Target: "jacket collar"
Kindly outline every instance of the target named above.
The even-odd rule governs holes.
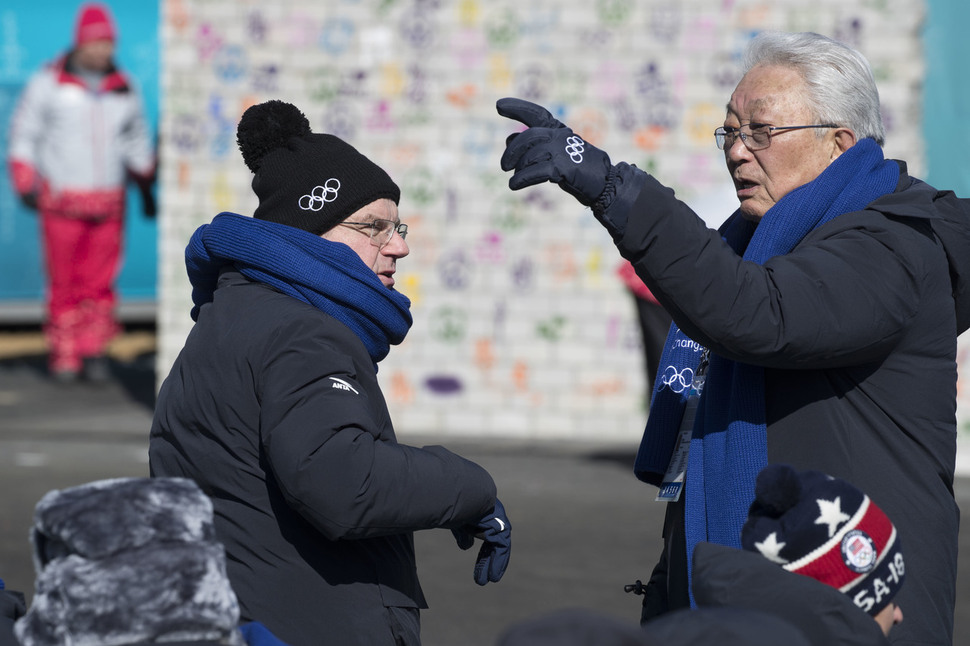
[[[53,65],[57,78],[58,83],[65,84],[72,84],[87,88],[87,86],[79,75],[77,66],[73,61],[73,49],[57,60]],[[125,93],[129,91],[130,87],[125,75],[118,70],[113,62],[104,76],[98,89],[99,92],[106,92]]]

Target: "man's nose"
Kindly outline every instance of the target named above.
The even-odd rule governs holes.
[[[386,255],[397,258],[401,258],[407,256],[409,253],[409,246],[405,239],[395,230],[393,233],[391,238],[381,251]]]
[[[742,138],[741,133],[737,133],[732,143],[725,150],[726,157],[733,160],[737,160],[749,158],[751,154],[750,151],[745,144]]]

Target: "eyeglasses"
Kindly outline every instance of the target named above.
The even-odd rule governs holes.
[[[376,219],[370,222],[341,222],[337,226],[347,226],[355,228],[359,232],[369,236],[372,245],[382,248],[389,243],[395,231],[400,235],[402,239],[406,238],[408,231],[408,225],[403,223],[393,221],[384,219]]]
[[[718,149],[724,150],[732,148],[738,136],[750,152],[765,149],[770,146],[773,131],[782,131],[815,128],[835,128],[840,127],[834,124],[807,125],[795,126],[771,126],[766,124],[750,123],[737,128],[731,127],[719,127],[714,131],[715,141]]]

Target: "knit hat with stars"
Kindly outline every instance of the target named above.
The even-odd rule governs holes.
[[[838,589],[850,597],[859,608],[874,616],[887,606],[901,587],[906,570],[896,529],[889,519],[868,496],[848,482],[817,471],[797,472],[789,465],[773,464],[763,468],[756,481],[756,496],[742,530],[741,540],[743,549],[757,552],[789,571],[807,576]]]
[[[278,100],[272,100],[250,107],[243,113],[237,128],[237,141],[245,163],[254,174],[252,187],[259,199],[259,205],[253,214],[255,218],[284,224],[319,235],[331,229],[359,209],[376,200],[386,198],[399,204],[400,190],[386,172],[350,145],[333,135],[312,133],[306,116],[294,105]]]

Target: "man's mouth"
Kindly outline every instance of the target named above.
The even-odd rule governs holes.
[[[757,189],[759,185],[758,184],[741,180],[735,180],[736,191],[738,198],[746,197],[750,197]]]

